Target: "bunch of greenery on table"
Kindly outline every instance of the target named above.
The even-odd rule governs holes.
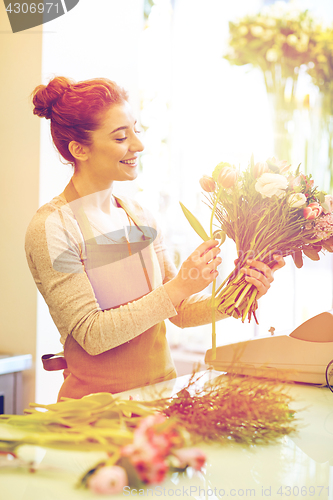
[[[67,399],[51,405],[31,404],[25,415],[0,415],[0,423],[7,424],[0,429],[0,467],[26,467],[32,472],[44,467],[20,459],[20,447],[28,444],[46,448],[82,451],[104,451],[107,457],[88,470],[79,480],[78,487],[86,487],[97,493],[119,493],[127,488],[139,488],[143,495],[145,485],[161,483],[170,472],[181,474],[189,467],[200,472],[206,461],[206,455],[194,445],[203,441],[223,444],[234,442],[246,445],[267,444],[296,430],[295,413],[288,407],[291,399],[280,381],[223,375],[207,382],[203,387],[197,382],[204,374],[194,372],[186,387],[173,396],[165,397],[161,394],[151,392],[151,401],[123,400],[121,396],[104,393],[94,394],[78,399]]]

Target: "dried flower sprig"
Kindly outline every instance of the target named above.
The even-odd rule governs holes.
[[[266,444],[295,431],[297,423],[294,412],[288,407],[292,399],[286,392],[285,388],[280,381],[250,377],[242,377],[234,375],[222,375],[205,384],[204,389],[195,389],[198,374],[193,373],[188,385],[170,400],[162,400],[156,403],[157,407],[167,415],[175,419],[187,429],[194,441],[208,441],[224,443],[232,441],[245,444]]]

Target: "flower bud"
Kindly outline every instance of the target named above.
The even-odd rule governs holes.
[[[263,173],[268,172],[270,171],[266,162],[259,162],[255,164],[253,168],[253,174],[255,178],[256,178],[260,177]]]
[[[306,196],[302,193],[292,193],[288,198],[288,202],[290,207],[294,208],[298,208],[304,205],[306,205],[305,204],[307,200]]]
[[[310,220],[311,220],[316,218],[322,213],[323,209],[319,203],[315,202],[314,203],[310,203],[308,206],[303,209],[303,215],[305,219]]]
[[[210,177],[206,175],[204,175],[199,181],[201,187],[204,191],[209,192],[214,192],[216,187],[216,184],[214,180]]]
[[[224,166],[221,170],[218,176],[218,184],[222,187],[227,188],[225,189],[232,187],[235,183],[237,179],[238,175],[236,169],[229,166]]]

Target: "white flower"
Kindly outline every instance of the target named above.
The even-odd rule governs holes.
[[[271,62],[275,62],[279,60],[280,55],[279,51],[277,49],[271,48],[266,53],[266,57],[267,61]]]
[[[260,37],[264,31],[264,30],[261,26],[255,25],[257,26],[252,26],[250,29],[252,35],[256,37]]]
[[[274,33],[275,34],[273,30],[269,29],[267,29],[267,31],[266,29],[262,35],[263,40],[266,41],[270,40],[274,37]]]
[[[290,34],[289,36],[288,34],[286,41],[289,44],[287,45],[293,46],[297,44],[299,40],[298,39],[296,35],[292,34]]]
[[[298,208],[302,206],[306,203],[307,199],[305,195],[302,193],[294,193],[289,196],[287,200],[291,208]]]
[[[325,200],[323,204],[322,204],[324,211],[324,213],[333,213],[333,196],[331,195],[325,195]]]
[[[285,176],[279,174],[269,173],[263,173],[257,180],[255,186],[256,191],[260,193],[264,197],[271,197],[275,195],[280,199],[285,194],[285,190],[288,186],[288,182]]]
[[[243,36],[247,35],[248,32],[248,28],[244,25],[243,25],[239,27],[238,31],[241,36]]]
[[[276,22],[275,19],[270,18],[266,18],[268,19],[265,19],[265,25],[268,27],[274,27],[276,26]]]

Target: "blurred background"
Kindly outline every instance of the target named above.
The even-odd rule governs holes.
[[[24,235],[29,222],[37,209],[62,191],[72,175],[71,167],[63,164],[51,141],[48,122],[33,116],[30,94],[39,83],[46,83],[57,74],[80,80],[97,77],[106,77],[116,81],[129,91],[131,103],[142,129],[145,148],[140,160],[140,174],[134,183],[116,183],[115,193],[131,196],[153,211],[164,231],[166,243],[178,266],[201,242],[187,222],[178,204],[181,200],[207,227],[209,216],[199,184],[200,176],[211,173],[217,163],[224,161],[245,167],[253,154],[256,161],[265,161],[270,155],[291,161],[295,168],[301,163],[302,172],[311,173],[320,188],[332,194],[333,92],[333,4],[331,0],[309,0],[276,2],[268,0],[114,0],[80,0],[77,6],[65,15],[41,26],[13,34],[2,2],[0,6],[0,70],[2,83],[0,137],[2,154],[0,192],[2,243],[0,248],[1,280],[0,351],[31,353],[34,361],[33,368],[25,372],[23,377],[24,407],[30,401],[53,402],[61,383],[62,373],[44,373],[39,358],[44,353],[62,351],[59,335],[30,275],[24,253]],[[268,294],[260,300],[258,326],[230,318],[217,324],[217,344],[223,344],[268,334],[270,326],[279,331],[292,329],[314,315],[332,309],[333,255],[327,254],[318,263],[307,259],[302,269],[296,269],[291,260],[276,274],[274,283]],[[180,359],[188,353],[202,355],[211,344],[211,326],[180,330],[167,322],[169,341]],[[236,254],[231,241],[224,243],[221,279],[231,271]]]

